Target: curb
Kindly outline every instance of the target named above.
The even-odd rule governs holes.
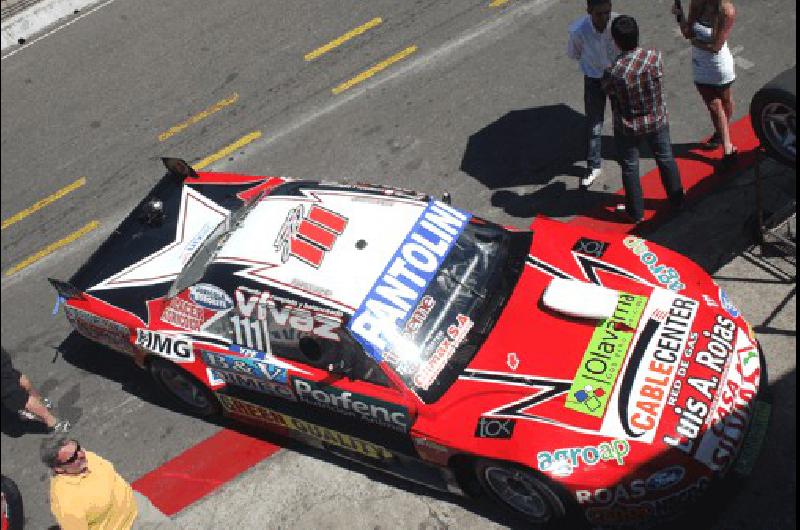
[[[60,20],[100,1],[101,0],[43,0],[28,7],[22,11],[2,21],[2,27],[0,31],[1,39],[0,49],[4,51],[9,47],[19,45],[19,39],[28,39],[35,34]]]

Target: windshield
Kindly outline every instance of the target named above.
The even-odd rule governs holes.
[[[191,252],[196,247],[183,268],[171,286],[167,296],[172,298],[182,291],[198,282],[203,276],[207,267],[229,236],[242,222],[247,215],[260,200],[263,195],[262,192],[221,221],[214,227],[207,225],[187,244],[187,251]],[[192,243],[196,240],[202,242],[198,245]],[[210,232],[209,237],[204,236]]]
[[[385,334],[388,344],[383,356],[389,365],[424,402],[431,403],[439,399],[468,365],[494,325],[520,276],[532,237],[530,232],[509,232],[496,225],[474,218],[465,228],[407,320],[390,333]]]

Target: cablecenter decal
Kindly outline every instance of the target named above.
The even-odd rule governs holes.
[[[634,333],[621,328],[636,329],[647,302],[647,297],[620,293],[614,314],[610,318],[603,321],[595,330],[582,359],[572,384],[565,404],[566,408],[601,419],[605,412],[609,397],[624,360]]]

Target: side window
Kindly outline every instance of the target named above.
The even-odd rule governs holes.
[[[386,387],[391,387],[392,385],[382,369],[373,358],[361,352],[365,359],[365,367],[361,379],[374,384]]]

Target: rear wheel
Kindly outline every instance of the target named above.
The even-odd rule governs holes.
[[[149,372],[159,387],[176,400],[186,409],[199,416],[210,416],[219,413],[219,402],[210,390],[193,376],[178,366],[161,358],[155,357],[149,362]]]
[[[475,463],[476,476],[482,487],[494,500],[502,506],[510,508],[526,520],[539,525],[547,525],[561,521],[567,516],[568,506],[545,478],[529,469],[518,465],[505,462],[482,459]]]

